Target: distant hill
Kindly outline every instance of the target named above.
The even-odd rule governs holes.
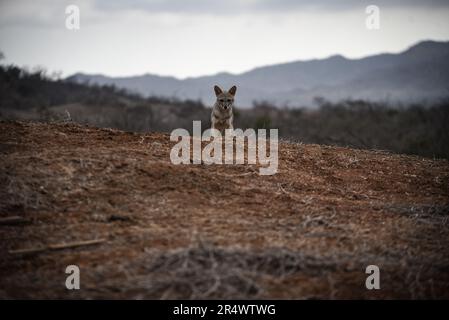
[[[176,97],[182,99],[199,99],[210,105],[214,99],[212,87],[215,83],[229,88],[233,84],[239,85],[238,102],[240,107],[249,107],[254,100],[266,100],[280,106],[284,105],[297,106],[312,106],[315,97],[322,97],[332,102],[344,99],[359,99],[408,103],[433,103],[449,95],[449,42],[424,41],[399,54],[381,54],[359,59],[348,59],[339,55],[323,59],[300,61],[261,67],[239,74],[224,73],[181,80],[173,77],[165,77],[149,74],[140,76],[116,78],[100,75],[76,74],[66,79],[73,82],[106,85],[114,85],[147,96],[159,96]]]

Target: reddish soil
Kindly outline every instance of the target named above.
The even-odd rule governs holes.
[[[394,299],[449,298],[449,162],[375,151],[295,143],[282,141],[279,146],[279,172],[272,176],[259,176],[256,165],[172,165],[169,156],[172,145],[167,134],[158,133],[138,134],[66,123],[0,122],[0,217],[21,216],[27,223],[0,226],[0,298],[272,298],[276,299],[331,298]],[[13,254],[11,250],[45,246],[94,239],[107,239],[101,244],[29,254]],[[81,273],[81,290],[65,289],[65,267],[73,264],[79,266]],[[380,269],[380,290],[367,290],[365,267],[376,264]]]

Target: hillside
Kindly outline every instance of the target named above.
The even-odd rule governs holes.
[[[23,224],[0,224],[0,298],[330,298],[449,298],[449,162],[383,152],[282,141],[279,147],[279,172],[273,176],[259,176],[254,165],[224,166],[191,165],[177,166],[171,164],[169,154],[172,144],[167,133],[133,133],[66,123],[0,122],[0,218],[19,216],[26,220]],[[97,245],[46,251],[34,254],[17,254],[9,251],[94,239],[105,239]],[[64,286],[66,265],[77,264],[81,270],[81,291],[67,291]],[[372,264],[379,265],[381,273],[381,290],[365,289],[365,267]]]
[[[308,143],[343,146],[350,146],[355,148],[388,150],[395,153],[417,155],[432,158],[449,158],[449,131],[446,126],[449,121],[449,99],[430,105],[399,105],[358,100],[348,100],[332,103],[323,99],[316,99],[318,108],[314,110],[303,108],[280,108],[265,102],[255,103],[251,109],[234,108],[234,125],[239,128],[277,128],[281,138]],[[205,125],[209,125],[211,110],[199,101],[164,98],[154,96],[145,98],[110,86],[90,86],[49,78],[44,71],[29,72],[15,66],[0,66],[0,120],[27,120],[48,122],[70,119],[77,123],[135,132],[170,132],[177,128],[190,128],[193,120],[201,120]]]
[[[332,102],[348,99],[360,99],[379,102],[388,101],[395,103],[400,102],[405,104],[416,103],[435,103],[449,96],[449,42],[423,41],[397,54],[380,54],[358,59],[349,59],[337,54],[328,58],[292,62],[260,67],[240,74],[221,73],[208,76],[180,79],[149,74],[137,76],[115,78],[102,75],[76,74],[67,79],[73,82],[106,85],[115,85],[141,94],[145,96],[157,95],[170,97],[175,96],[182,99],[199,99],[210,106],[213,102],[212,86],[219,83],[225,87],[238,86],[238,106],[243,108],[251,106],[254,100],[260,101],[267,100],[279,106],[287,105],[313,107],[314,97],[323,97]]]

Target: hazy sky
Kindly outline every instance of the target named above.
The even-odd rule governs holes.
[[[30,67],[43,66],[50,71],[62,71],[64,76],[77,72],[98,73],[114,76],[123,76],[150,73],[180,77],[205,75],[224,71],[238,73],[259,66],[276,63],[325,57],[335,54],[342,54],[350,59],[383,52],[399,52],[421,40],[449,40],[449,1],[341,0],[308,1],[294,0],[225,0],[217,1],[195,0],[175,0],[171,1],[151,0],[112,1],[108,0],[14,0],[8,1],[0,0],[0,49],[6,57],[6,62]],[[76,4],[80,9],[80,31],[68,30],[65,26],[66,15],[65,9],[68,4]],[[380,7],[380,30],[368,30],[365,25],[366,16],[365,7],[371,3]]]

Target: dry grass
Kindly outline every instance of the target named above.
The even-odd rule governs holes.
[[[279,171],[275,176],[258,176],[256,165],[173,165],[168,158],[172,144],[164,133],[138,134],[108,129],[100,129],[68,123],[1,122],[0,127],[0,217],[15,215],[27,218],[28,225],[0,226],[0,298],[200,298],[324,298],[448,298],[449,286],[448,212],[449,204],[449,165],[447,161],[390,154],[384,151],[341,148],[281,141]],[[8,255],[8,250],[106,238],[106,243],[93,247],[79,248],[21,256]],[[74,293],[64,288],[65,267],[70,264],[79,265],[82,273],[81,290]],[[365,267],[376,263],[381,269],[381,290],[371,291],[365,289]]]

